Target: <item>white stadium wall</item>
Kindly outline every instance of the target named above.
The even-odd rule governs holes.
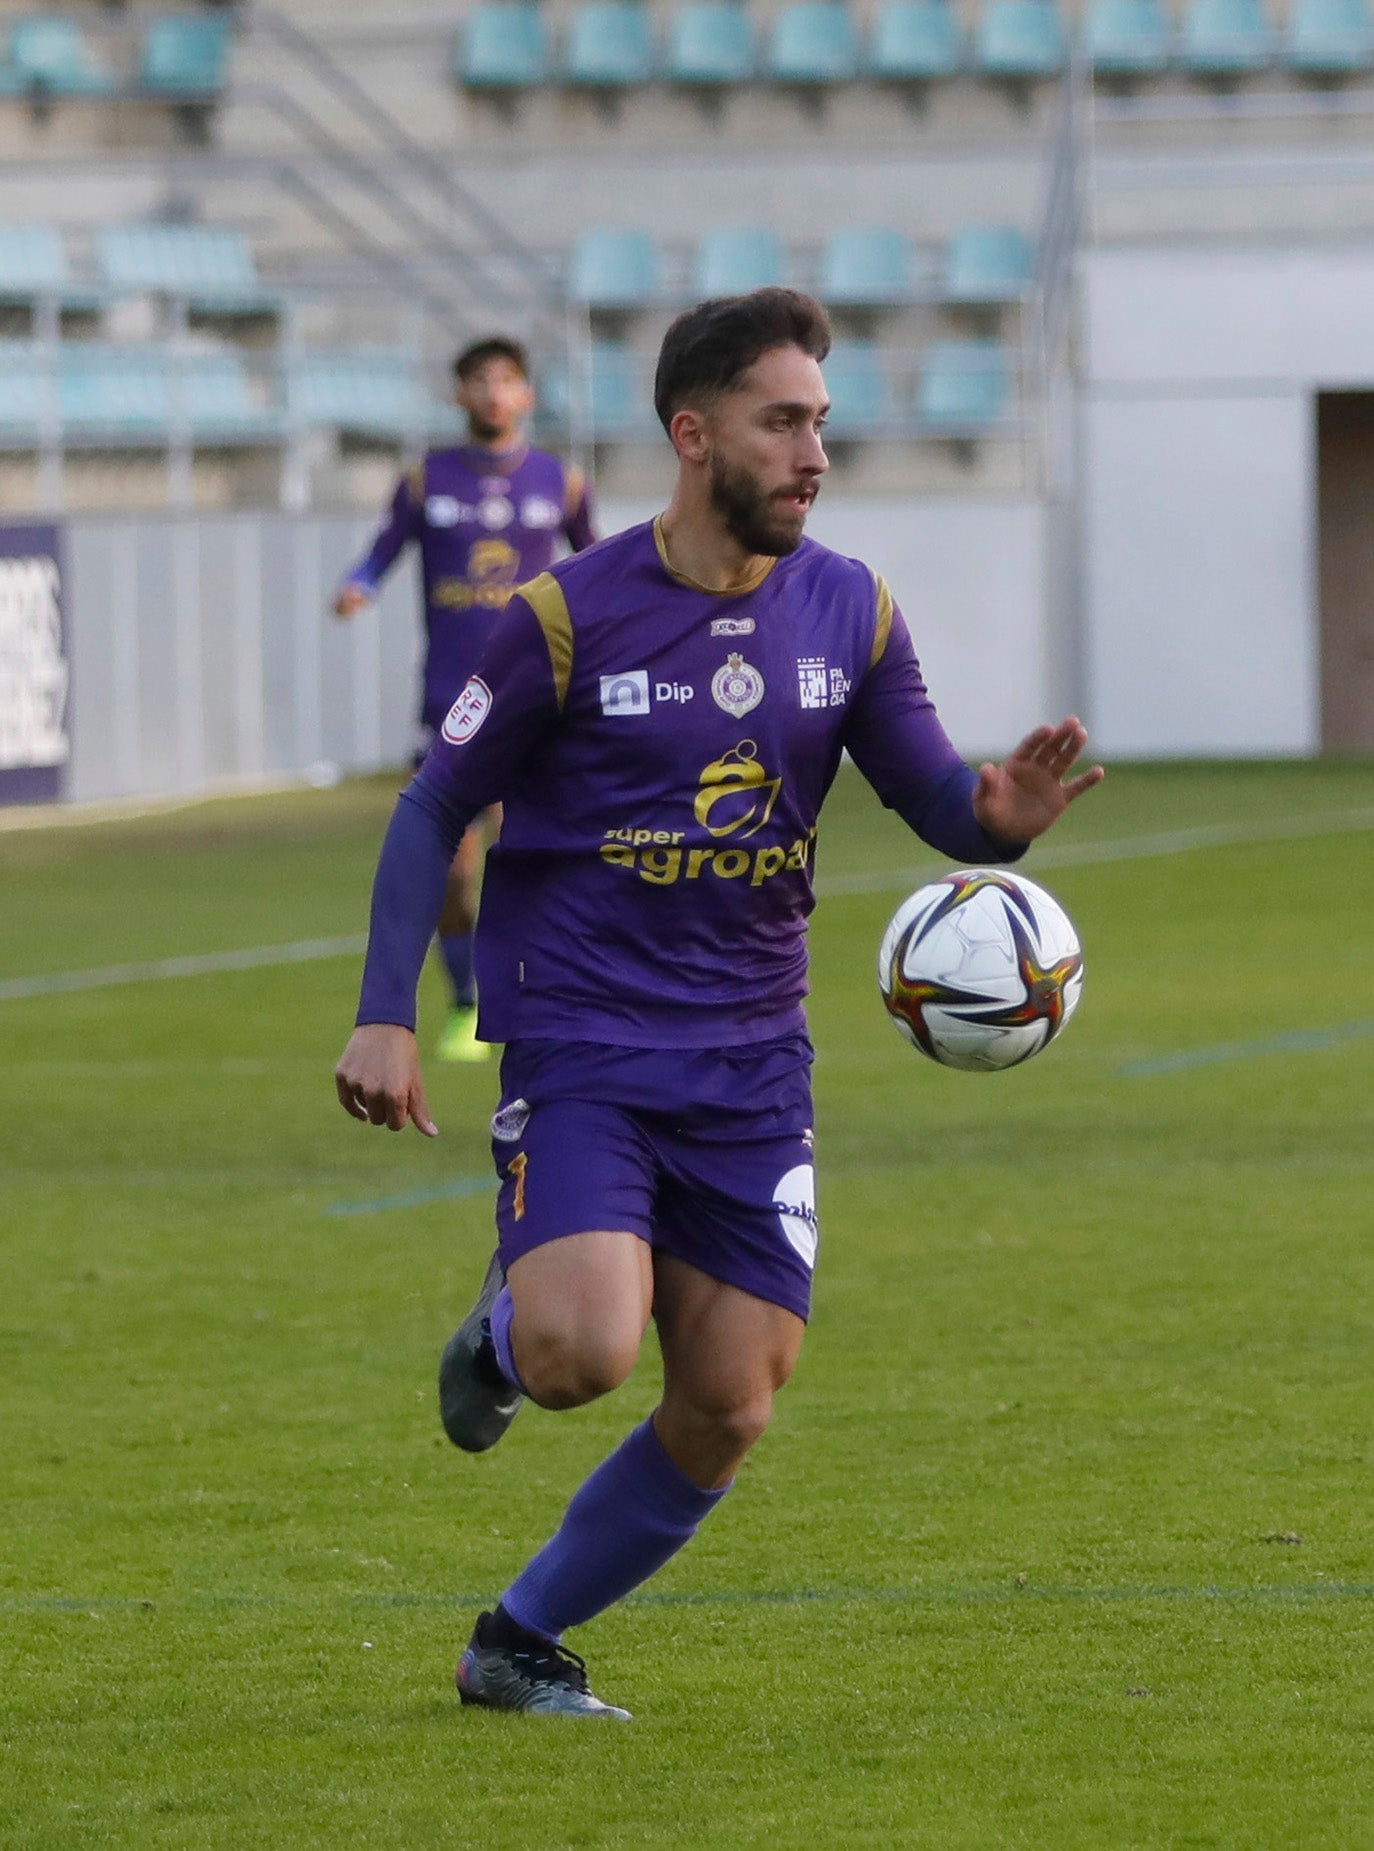
[[[403,762],[411,748],[418,639],[418,593],[413,563],[400,565],[384,587],[379,609],[345,625],[327,615],[334,587],[373,529],[354,518],[245,514],[194,516],[71,517],[62,522],[64,640],[71,672],[66,720],[72,746],[61,793],[69,802],[182,795],[308,771],[362,771]],[[1032,499],[992,501],[830,501],[813,517],[816,536],[884,572],[911,625],[919,653],[946,725],[969,757],[1002,749],[1041,716],[1047,679],[1043,624],[1042,511]],[[645,517],[654,509],[613,502],[602,510],[609,532]]]
[[[1320,743],[1314,397],[1319,390],[1374,388],[1374,250],[1259,244],[1240,248],[1144,246],[1090,252],[1084,266],[1083,478],[1086,486],[1084,564],[1090,717],[1100,750],[1120,755],[1307,755]]]

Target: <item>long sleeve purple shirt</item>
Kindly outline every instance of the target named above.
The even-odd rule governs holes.
[[[398,804],[379,862],[359,1021],[414,1025],[417,978],[441,904],[448,861],[466,825],[487,804],[505,804],[501,837],[488,858],[476,943],[482,1036],[496,1042],[534,1035],[633,1046],[693,1048],[754,1043],[802,1028],[817,816],[846,748],[883,801],[935,848],[968,863],[1015,859],[1021,846],[992,839],[973,817],[974,777],[947,737],[925,688],[904,619],[872,570],[810,541],[762,569],[752,585],[728,595],[706,590],[673,571],[656,522],[618,535],[556,566],[510,599],[477,669],[445,717],[429,756]]]
[[[550,454],[526,448],[503,454],[469,446],[431,452],[398,483],[388,518],[365,556],[344,581],[372,593],[408,543],[419,545],[427,647],[423,678],[421,721],[436,730],[457,693],[480,659],[496,620],[518,586],[549,568],[560,535],[574,552],[594,543],[591,494],[583,473]]]

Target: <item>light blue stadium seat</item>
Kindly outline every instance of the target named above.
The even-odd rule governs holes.
[[[648,231],[605,227],[588,230],[579,240],[573,254],[569,279],[569,292],[573,300],[591,308],[618,309],[641,307],[657,301],[661,293],[661,256],[655,239]]]
[[[1181,46],[1182,60],[1187,69],[1201,76],[1235,77],[1263,68],[1269,62],[1273,48],[1273,34],[1260,0],[1191,0],[1184,20]]]
[[[909,240],[900,232],[889,227],[850,226],[833,233],[822,254],[818,294],[827,304],[856,306],[897,304],[909,300],[912,290],[912,253]]]
[[[101,292],[73,285],[64,245],[56,227],[40,225],[0,225],[0,301],[8,303],[31,303],[42,297],[53,297],[62,308],[79,309],[97,307],[103,298]]]
[[[590,409],[594,438],[624,437],[647,427],[649,408],[640,393],[640,370],[635,355],[629,348],[609,343],[598,343],[592,347],[590,358]]]
[[[38,16],[17,20],[11,28],[9,42],[9,62],[25,91],[56,97],[102,94],[113,89],[112,79],[94,62],[77,21],[59,16]]]
[[[747,82],[753,75],[756,61],[752,27],[745,7],[736,0],[702,0],[674,9],[670,19],[665,72],[671,81],[684,85],[715,86]]]
[[[478,5],[463,21],[454,49],[454,74],[462,84],[475,89],[510,90],[538,85],[547,79],[549,68],[549,45],[544,20],[539,8],[529,0],[492,0],[492,4]]]
[[[1007,412],[1008,378],[1005,354],[996,340],[963,340],[938,342],[926,354],[917,389],[916,408],[918,425],[930,435],[977,435],[999,423]]]
[[[859,74],[861,58],[860,42],[854,22],[843,0],[794,0],[777,15],[768,47],[767,68],[769,76],[777,82],[805,85],[821,85],[851,80]]]
[[[893,409],[881,351],[875,341],[836,341],[823,365],[824,378],[831,406],[827,421],[827,434],[831,439],[873,434],[890,420]]]
[[[63,343],[58,350],[58,394],[65,443],[77,445],[162,442],[169,424],[169,395],[167,377],[161,348],[95,343]]]
[[[1018,301],[1029,288],[1032,271],[1032,252],[1026,235],[1017,228],[1004,226],[969,226],[958,229],[946,247],[941,290],[947,301],[969,304],[988,304]]]
[[[164,17],[151,22],[142,41],[138,79],[144,89],[171,98],[212,100],[224,89],[233,28],[231,19],[223,13],[202,13]]]
[[[1100,74],[1125,76],[1157,74],[1165,69],[1170,55],[1173,32],[1159,0],[1093,0],[1083,26],[1083,48],[1088,61]]]
[[[1285,55],[1290,68],[1315,76],[1352,74],[1367,70],[1374,61],[1374,28],[1367,0],[1296,0],[1289,15]]]
[[[56,412],[56,406],[49,404],[50,396],[55,396],[55,383],[48,373],[43,349],[27,341],[0,341],[0,447],[28,449],[40,440],[46,411]]]
[[[648,82],[653,74],[654,64],[650,17],[646,7],[631,0],[593,0],[574,15],[565,45],[564,77],[573,86],[604,89],[632,87]]]
[[[786,257],[781,239],[771,230],[758,227],[718,227],[704,234],[697,248],[693,272],[693,292],[699,299],[744,294],[759,288],[784,284],[786,272]]]
[[[980,72],[986,76],[1015,79],[1029,79],[1057,74],[1064,62],[1064,36],[1058,9],[1052,0],[986,0],[978,21],[974,40],[975,62]]]
[[[403,351],[386,348],[308,350],[289,364],[286,373],[286,401],[291,422],[309,428],[333,428],[364,437],[399,440],[417,436],[430,428],[437,408],[418,380],[411,357]]]
[[[949,0],[886,0],[875,24],[870,49],[870,66],[875,77],[894,82],[926,81],[954,75],[962,66],[964,51],[962,34]]]
[[[125,224],[101,228],[96,235],[97,256],[103,278],[112,291],[124,293],[154,293],[185,297],[190,305],[205,312],[229,316],[271,314],[280,308],[279,298],[261,285],[247,241],[234,230],[198,226]]]
[[[169,362],[170,404],[175,416],[185,416],[197,444],[231,447],[273,443],[283,435],[283,420],[277,410],[259,405],[253,396],[242,356],[234,352],[185,354]]]

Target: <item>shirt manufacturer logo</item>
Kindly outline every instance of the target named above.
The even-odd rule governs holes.
[[[800,704],[803,709],[814,710],[843,706],[850,691],[851,682],[842,669],[829,666],[824,657],[798,659],[798,679]]]
[[[484,722],[492,707],[492,694],[486,683],[474,674],[463,688],[445,718],[441,729],[442,737],[452,745],[460,745],[470,740]]]
[[[764,696],[765,686],[761,673],[743,660],[742,654],[731,652],[726,663],[713,677],[711,685],[712,696],[718,706],[735,719],[741,719],[759,705]]]
[[[709,633],[713,637],[740,637],[752,634],[755,629],[755,620],[751,617],[717,617],[711,621]]]
[[[638,670],[600,676],[600,700],[603,714],[609,717],[646,714],[650,711],[650,695],[647,671]]]

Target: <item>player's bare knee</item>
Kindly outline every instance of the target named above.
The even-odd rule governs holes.
[[[564,1330],[546,1330],[526,1337],[517,1324],[517,1360],[530,1398],[547,1409],[563,1409],[585,1405],[619,1388],[634,1368],[638,1344],[612,1335]]]

